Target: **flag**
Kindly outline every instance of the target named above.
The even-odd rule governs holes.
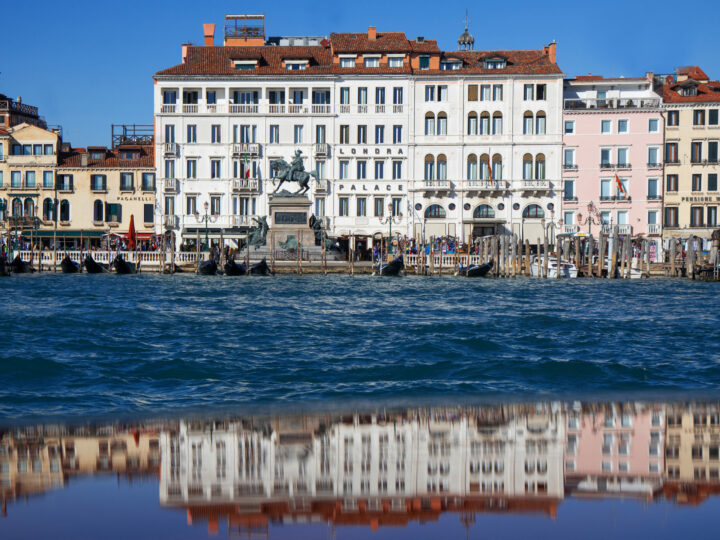
[[[243,154],[244,160],[245,173],[245,177],[246,179],[250,177],[250,168],[249,163],[248,154]]]
[[[492,182],[493,180],[492,163],[490,162],[488,162],[489,176],[489,181]]]
[[[628,195],[623,185],[617,174],[616,175],[616,181],[618,189],[619,192],[623,194],[624,198],[628,199]]]

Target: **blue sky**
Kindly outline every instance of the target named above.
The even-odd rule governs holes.
[[[20,14],[2,29],[6,50],[0,65],[0,93],[23,97],[24,102],[38,106],[50,124],[62,124],[66,140],[77,146],[109,143],[111,123],[152,123],[152,76],[156,71],[180,63],[180,44],[189,41],[202,44],[202,23],[214,22],[220,35],[224,13],[265,12],[267,35],[327,35],[332,32],[364,31],[372,24],[380,31],[404,31],[410,37],[437,38],[442,49],[455,50],[466,8],[470,10],[470,28],[478,50],[539,48],[554,39],[558,42],[558,64],[569,75],[596,73],[608,76],[637,76],[649,71],[666,74],[679,65],[698,64],[713,78],[720,78],[720,1],[698,0],[690,4],[660,0],[653,1],[607,0],[602,3],[524,0],[494,3],[447,0],[440,3],[420,0],[414,2],[363,0],[360,4],[322,0],[307,2],[265,2],[165,0],[125,0],[120,3],[74,0],[70,2],[42,1],[24,5]]]

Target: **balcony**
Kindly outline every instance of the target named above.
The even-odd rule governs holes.
[[[536,192],[545,191],[549,191],[551,188],[549,180],[522,180],[521,188],[518,188],[522,191],[532,191]]]
[[[177,105],[175,104],[164,104],[160,106],[162,107],[160,112],[164,114],[175,114],[177,111]]]
[[[577,171],[578,169],[578,165],[576,164],[565,163],[564,165],[563,163],[563,170],[568,171]]]
[[[632,235],[632,226],[628,224],[619,224],[618,227],[618,233],[621,235]]]
[[[164,191],[167,193],[177,193],[178,191],[179,183],[177,179],[173,178],[167,178],[164,182]]]
[[[183,104],[182,106],[182,110],[183,114],[197,114],[199,111],[199,107],[197,103],[193,104]]]
[[[630,163],[618,163],[616,166],[617,169],[632,169],[632,167]]]
[[[393,107],[393,111],[391,111],[395,114],[399,114],[403,113],[404,108],[403,104],[394,104]]]
[[[612,109],[631,109],[658,108],[660,105],[660,98],[644,98],[632,99],[622,98],[624,99],[617,98],[595,99],[588,98],[586,99],[564,99],[564,108],[567,110],[588,110],[599,109],[603,110]]]
[[[251,179],[232,179],[232,191],[242,193],[253,192],[257,192],[258,190],[259,183],[258,179]]]
[[[647,196],[647,200],[650,201],[658,201],[662,200],[662,196],[657,194],[648,194]]]
[[[466,191],[471,192],[475,191],[479,192],[488,191],[486,192],[501,191],[506,190],[508,185],[507,181],[501,180],[489,180],[485,179],[483,180],[468,180],[466,183]]]
[[[332,106],[328,104],[311,104],[311,114],[332,114]]]
[[[613,164],[608,162],[603,162],[605,163],[601,163],[599,167],[602,170],[609,170],[614,168],[614,166]]]
[[[663,165],[662,163],[649,163],[651,162],[647,163],[647,168],[650,169],[660,169],[664,166]]]
[[[451,189],[451,184],[449,180],[424,180],[422,185],[421,190],[427,193],[436,192],[438,193],[443,192],[449,192]]]
[[[661,226],[658,224],[648,224],[648,235],[660,235],[661,233]]]
[[[287,107],[283,104],[270,104],[268,108],[268,113],[271,114],[285,114],[286,108]]]
[[[235,215],[230,217],[230,222],[231,226],[235,228],[245,226],[250,226],[254,225],[253,219],[258,216],[252,215]]]
[[[317,179],[316,181],[315,188],[315,192],[318,193],[327,193],[328,189],[328,181],[325,179]]]
[[[566,202],[578,202],[578,197],[574,196],[567,195],[563,195],[563,201]]]
[[[368,105],[366,104],[359,104],[358,106],[357,104],[356,112],[359,114],[367,114],[368,112]]]
[[[288,106],[288,114],[292,114],[296,115],[303,114],[309,114],[309,109],[308,105],[304,104],[292,104]]]
[[[166,229],[177,229],[179,226],[179,217],[176,215],[163,215],[163,224]]]
[[[247,115],[251,114],[253,115],[259,113],[259,104],[229,104],[229,114],[238,114]]]
[[[245,156],[246,155],[252,157],[259,157],[260,144],[256,143],[236,143],[232,145],[232,155],[235,157]]]
[[[564,224],[563,229],[564,233],[570,234],[574,234],[578,232],[578,225],[574,224]]]
[[[326,143],[316,143],[314,149],[316,157],[328,157],[329,153],[329,145]]]
[[[378,114],[384,114],[386,111],[386,106],[383,104],[376,104],[375,107],[375,113]]]
[[[179,157],[179,144],[174,142],[165,142],[164,145],[164,155],[167,157]]]

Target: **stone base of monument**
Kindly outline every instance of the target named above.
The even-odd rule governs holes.
[[[269,224],[270,230],[267,237],[267,245],[273,243],[272,247],[276,250],[296,249],[299,243],[305,249],[315,245],[315,233],[309,226],[312,202],[304,195],[297,195],[282,191],[269,197]]]

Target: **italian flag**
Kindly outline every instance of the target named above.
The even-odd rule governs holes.
[[[247,154],[244,154],[245,173],[245,177],[246,179],[250,178],[250,163]]]

